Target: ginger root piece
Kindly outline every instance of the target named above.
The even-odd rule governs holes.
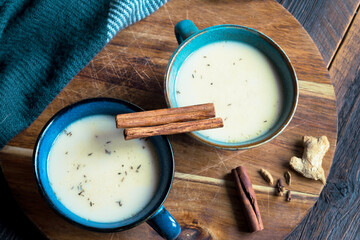
[[[284,173],[284,177],[286,182],[290,187],[291,183],[291,173],[288,171]]]
[[[318,138],[309,136],[304,136],[303,138],[304,152],[302,158],[295,157],[295,156],[290,159],[290,166],[295,170],[300,173],[305,177],[317,180],[321,180],[324,185],[326,180],[324,171],[322,167],[322,160],[325,154],[328,150],[330,145],[328,140],[326,136],[322,136]]]

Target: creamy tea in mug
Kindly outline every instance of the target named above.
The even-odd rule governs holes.
[[[50,152],[48,160],[48,175],[50,183],[59,201],[72,212],[85,219],[97,222],[115,222],[130,218],[144,209],[153,197],[158,186],[159,178],[159,161],[154,147],[150,141],[135,139],[137,140],[125,141],[121,129],[116,129],[113,116],[103,115],[95,115],[78,120],[67,127],[56,139]]]
[[[234,41],[219,41],[205,45],[191,53],[182,64],[176,77],[176,83],[175,87],[177,106],[184,106],[205,103],[214,103],[217,117],[222,117],[224,124],[223,128],[200,131],[199,133],[205,137],[219,141],[226,142],[244,142],[255,138],[262,135],[271,129],[276,123],[280,117],[283,106],[283,91],[281,81],[275,69],[268,58],[261,51],[250,45],[242,42]]]

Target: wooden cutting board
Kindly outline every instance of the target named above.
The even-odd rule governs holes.
[[[32,172],[32,151],[36,138],[46,121],[61,108],[85,98],[96,97],[111,97],[123,99],[134,103],[148,110],[166,107],[163,91],[164,72],[171,55],[178,45],[174,35],[174,26],[179,20],[190,19],[201,29],[217,24],[236,24],[254,28],[269,36],[281,46],[291,59],[299,79],[300,91],[299,103],[295,116],[284,132],[271,142],[251,150],[241,151],[225,151],[206,146],[184,134],[169,137],[174,150],[176,170],[173,186],[165,203],[166,207],[182,226],[182,233],[179,239],[259,239],[282,238],[297,225],[316,201],[323,186],[320,181],[309,180],[292,171],[292,185],[285,188],[292,190],[293,201],[287,203],[283,197],[274,196],[274,188],[266,183],[257,172],[262,167],[270,171],[275,179],[282,178],[285,171],[289,170],[289,159],[294,155],[301,156],[303,151],[301,140],[303,135],[321,136],[326,135],[329,139],[331,146],[324,159],[323,166],[328,176],[336,145],[337,127],[337,119],[334,93],[329,76],[319,52],[310,37],[298,22],[283,7],[273,0],[251,1],[214,1],[198,0],[192,1],[172,0],[149,17],[119,33],[67,86],[31,126],[12,140],[0,153],[1,164],[6,178],[15,197],[25,212],[44,233],[51,239],[161,239],[146,223],[122,233],[95,233],[78,228],[66,222],[52,211],[41,198],[36,188]],[[246,166],[255,190],[265,227],[261,232],[249,234],[238,202],[235,187],[229,174],[231,169],[240,165]]]

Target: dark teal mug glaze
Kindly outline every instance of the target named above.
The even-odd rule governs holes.
[[[115,123],[115,115],[121,113],[126,113],[142,111],[142,109],[128,102],[120,100],[108,98],[96,98],[92,99],[87,99],[66,107],[57,113],[46,123],[39,136],[36,143],[33,156],[33,170],[38,188],[47,203],[60,215],[70,222],[86,229],[102,232],[122,231],[136,226],[146,221],[150,225],[162,236],[167,239],[175,239],[179,234],[181,230],[180,226],[167,210],[162,206],[170,190],[174,174],[174,159],[172,149],[168,139],[164,136],[149,137],[156,149],[159,157],[160,165],[160,179],[158,188],[153,198],[142,211],[130,218],[122,221],[107,223],[90,221],[76,215],[66,208],[56,196],[49,182],[47,171],[47,165],[48,157],[51,148],[58,135],[68,126],[78,120],[90,116],[103,114],[114,116],[114,125]]]
[[[178,107],[175,91],[176,77],[183,62],[196,50],[208,44],[220,41],[236,41],[249,44],[262,52],[271,62],[277,71],[281,79],[283,87],[284,105],[280,116],[276,124],[270,130],[259,137],[242,142],[232,142],[232,143],[213,140],[206,137],[197,132],[188,133],[193,137],[208,145],[224,149],[235,150],[247,149],[261,145],[273,139],[277,136],[284,130],[291,120],[295,112],[297,105],[299,92],[298,87],[298,81],[293,67],[289,59],[281,48],[270,38],[254,29],[236,25],[223,25],[213,26],[199,31],[193,22],[189,20],[183,20],[176,24],[175,29],[175,35],[179,45],[172,56],[167,67],[165,78],[165,96],[168,107]]]

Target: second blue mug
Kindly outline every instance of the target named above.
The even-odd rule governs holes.
[[[46,123],[39,136],[35,146],[33,157],[33,169],[38,189],[45,200],[51,207],[57,213],[70,222],[86,229],[103,232],[123,231],[136,226],[146,221],[151,226],[162,236],[167,239],[173,239],[177,237],[181,230],[180,226],[167,210],[163,206],[171,187],[174,174],[174,160],[171,146],[168,140],[165,136],[158,136],[149,138],[157,152],[160,168],[160,177],[158,186],[153,197],[143,210],[131,217],[122,221],[112,222],[97,222],[86,219],[75,214],[66,207],[56,195],[49,180],[48,171],[48,162],[50,150],[59,134],[71,124],[79,120],[90,116],[101,115],[109,115],[114,117],[114,127],[115,125],[115,115],[122,113],[128,113],[143,110],[138,107],[128,102],[120,100],[108,98],[95,98],[93,99],[87,99],[66,107],[57,113]]]

